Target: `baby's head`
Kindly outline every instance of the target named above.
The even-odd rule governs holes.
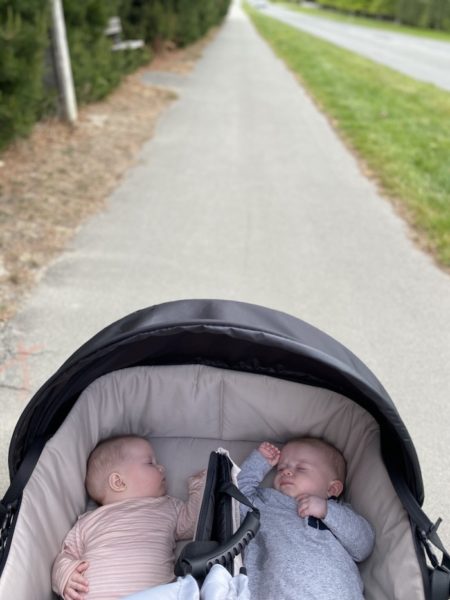
[[[99,443],[90,455],[87,463],[86,488],[89,496],[101,505],[132,498],[151,497],[159,497],[165,495],[166,491],[165,472],[164,468],[156,462],[154,451],[150,443],[144,438],[131,435],[110,438]]]
[[[342,493],[345,481],[346,469],[345,459],[337,449],[319,438],[298,438],[289,442],[282,448],[277,467],[277,472],[274,479],[274,488],[284,494],[296,498],[303,494],[320,497],[326,499],[333,497],[337,497]]]

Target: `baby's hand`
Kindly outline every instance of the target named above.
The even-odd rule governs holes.
[[[188,486],[190,490],[199,489],[203,486],[206,478],[207,470],[205,469],[193,475],[188,478]]]
[[[302,494],[296,498],[298,502],[298,513],[300,517],[304,517],[311,516],[315,517],[319,519],[323,519],[327,513],[327,500],[317,496],[311,496],[306,494]]]
[[[89,587],[88,581],[84,575],[85,572],[90,564],[86,562],[81,562],[74,570],[70,576],[64,589],[63,594],[64,600],[83,600],[88,591]]]
[[[194,482],[195,481],[200,481],[204,479],[206,475],[207,471],[207,469],[204,469],[189,478]]]
[[[261,454],[269,463],[272,467],[278,464],[280,455],[280,451],[277,447],[272,444],[268,442],[262,442],[258,449]]]

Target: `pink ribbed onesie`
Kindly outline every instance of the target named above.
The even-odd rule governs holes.
[[[52,573],[52,586],[54,591],[61,596],[71,573],[83,560],[90,563],[85,575],[90,585],[86,600],[116,600],[146,588],[174,581],[175,540],[192,539],[200,505],[203,488],[203,481],[189,479],[189,499],[187,503],[169,496],[141,498],[126,500],[105,505],[82,515],[66,537],[62,550],[55,560]]]

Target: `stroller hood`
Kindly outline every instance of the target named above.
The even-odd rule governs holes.
[[[423,504],[423,486],[419,464],[412,440],[389,395],[375,376],[357,357],[341,344],[321,331],[305,322],[281,312],[246,303],[220,300],[181,300],[151,307],[131,314],[108,326],[75,352],[32,398],[17,423],[9,449],[9,469],[12,480],[28,451],[38,439],[47,439],[54,434],[83,390],[97,378],[112,371],[139,365],[165,365],[200,364],[275,377],[335,391],[358,403],[375,418],[380,428],[382,456],[392,480],[401,478],[419,504]]]

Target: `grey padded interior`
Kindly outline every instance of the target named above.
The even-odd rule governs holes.
[[[346,458],[348,467],[345,498],[372,523],[376,531],[376,547],[371,557],[360,566],[365,586],[366,600],[425,600],[423,585],[408,518],[393,488],[380,456],[378,425],[366,411],[347,398],[326,390],[264,376],[197,365],[178,366],[138,367],[109,373],[92,383],[82,394],[57,432],[47,444],[25,490],[11,550],[0,583],[0,600],[15,598],[46,600],[52,598],[50,583],[51,565],[65,535],[80,514],[86,510],[88,501],[84,488],[85,469],[87,457],[98,441],[115,434],[134,433],[146,436],[153,442],[159,460],[166,468],[170,495],[186,498],[186,477],[207,466],[210,452],[222,445],[237,464],[261,441],[266,439],[281,444],[293,437],[305,434],[323,437],[340,449]]]

